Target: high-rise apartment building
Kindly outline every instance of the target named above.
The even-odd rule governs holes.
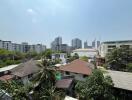
[[[84,43],[84,48],[88,48],[88,44],[86,40]]]
[[[34,52],[41,53],[41,52],[46,50],[46,46],[41,44],[31,45],[30,46],[27,42],[23,42],[22,44],[13,43],[10,41],[4,41],[0,40],[0,47],[1,49],[5,49],[11,51],[15,51],[25,53],[30,52]]]
[[[74,39],[72,39],[72,45],[73,49],[77,49],[82,48],[82,41],[80,39],[76,38]]]
[[[96,48],[96,42],[95,39],[92,43],[92,48]]]

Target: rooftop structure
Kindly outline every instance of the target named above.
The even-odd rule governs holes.
[[[14,69],[12,68],[16,68],[19,64],[15,64],[17,65],[11,65],[1,68],[0,67],[0,72],[8,71]]]
[[[39,61],[31,60],[25,63],[23,63],[18,66],[12,70],[12,74],[19,77],[24,77],[35,73],[39,71],[41,69],[37,66],[38,62]]]
[[[114,84],[114,87],[118,88],[132,91],[132,73],[128,72],[115,71],[109,70],[108,69],[108,73],[104,74],[107,75],[111,76],[112,79]]]
[[[59,70],[67,72],[78,73],[78,74],[89,75],[92,73],[92,69],[94,69],[94,65],[91,64],[87,62],[83,61],[79,59],[75,60],[69,64],[63,66],[59,68]]]

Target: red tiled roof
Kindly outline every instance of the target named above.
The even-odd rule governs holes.
[[[76,73],[78,73],[86,75],[89,75],[93,72],[92,71],[94,65],[90,63],[83,61],[79,59],[72,61],[71,63],[64,66],[62,66],[58,69],[61,71],[66,71]]]
[[[1,81],[5,81],[10,80],[13,78],[13,75],[3,75],[5,76],[1,76],[0,79]]]
[[[63,80],[58,80],[55,85],[57,88],[61,88],[64,89],[69,88],[73,80],[74,79],[61,79]]]

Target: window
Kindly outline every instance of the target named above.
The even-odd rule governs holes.
[[[108,45],[108,48],[116,48],[116,45]]]
[[[65,72],[66,75],[70,75],[70,73],[69,72]]]

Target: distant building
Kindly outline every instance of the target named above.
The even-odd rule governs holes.
[[[88,48],[88,44],[86,40],[84,43],[84,48]]]
[[[92,43],[92,48],[96,48],[96,42],[95,39]]]
[[[1,48],[11,51],[13,50],[11,41],[2,41],[2,45],[3,47]]]
[[[13,43],[10,41],[4,41],[0,40],[0,49],[5,49],[11,51],[15,51],[25,53],[35,51],[33,52],[42,53],[40,52],[45,51],[46,47],[45,45],[39,44],[34,45],[30,45],[26,42],[20,43],[22,44]]]
[[[97,41],[97,47],[98,49],[100,45],[100,41]]]
[[[87,56],[89,58],[93,59],[94,57],[98,55],[98,51],[95,49],[77,49],[72,51],[71,55],[74,55],[76,53],[80,56],[78,57]]]
[[[75,50],[76,49],[82,48],[82,41],[80,39],[76,38],[74,39],[72,39],[72,46]]]
[[[62,41],[62,37],[56,37],[55,39],[51,44],[51,49],[54,51],[60,51],[61,49]]]
[[[4,41],[0,40],[0,49],[3,48],[3,42]]]
[[[123,47],[132,48],[132,40],[126,40],[122,41],[112,41],[102,42],[99,48],[99,53],[101,57],[105,57],[107,53],[114,49],[114,48],[118,48]]]
[[[14,51],[20,52],[21,48],[20,44],[12,43],[13,52]]]
[[[41,44],[38,44],[34,45],[30,45],[30,52],[33,52],[40,53],[46,50],[46,46]]]

